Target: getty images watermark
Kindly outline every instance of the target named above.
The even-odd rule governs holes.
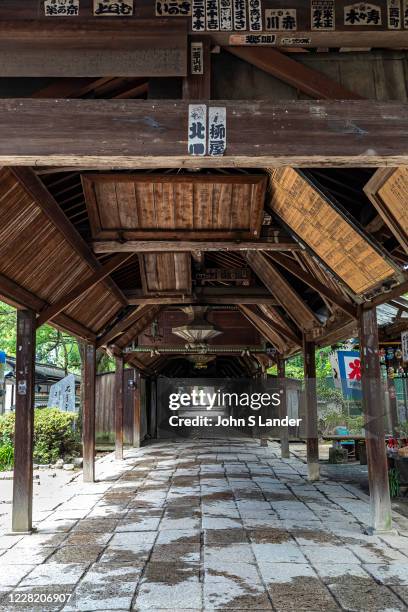
[[[269,409],[268,412],[273,412],[281,406],[281,392],[275,392],[271,393],[265,392],[244,393],[216,391],[209,391],[194,389],[190,392],[169,394],[169,409],[173,411],[183,410],[183,415],[172,415],[169,419],[169,424],[173,427],[244,427],[248,426],[269,427],[278,427],[299,426],[302,419],[293,419],[286,415],[282,417],[267,417],[262,414],[241,416],[241,413],[247,410],[260,411]],[[205,411],[219,411],[215,416],[201,414]],[[236,416],[237,411],[240,415]],[[228,410],[229,414],[225,415]]]

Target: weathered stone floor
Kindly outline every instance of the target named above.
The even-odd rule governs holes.
[[[51,499],[36,513],[38,533],[27,536],[0,535],[0,610],[105,610],[258,610],[330,612],[335,610],[380,611],[408,610],[408,536],[407,519],[395,514],[395,526],[401,534],[381,537],[364,535],[369,510],[366,496],[354,487],[327,479],[315,484],[307,483],[305,465],[298,459],[280,460],[278,444],[261,449],[257,440],[232,438],[222,440],[192,440],[156,443],[139,450],[127,451],[125,462],[115,462],[111,454],[98,462],[98,483],[84,486],[79,479],[66,485],[64,492],[65,501],[54,507]],[[28,599],[48,595],[51,601],[32,603]],[[58,601],[58,594],[72,595],[69,602]]]

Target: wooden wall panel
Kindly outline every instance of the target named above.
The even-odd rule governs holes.
[[[180,253],[151,253],[140,256],[140,264],[142,283],[145,294],[164,294],[162,293],[190,295],[192,290],[191,271],[191,254],[182,252]]]
[[[356,228],[337,211],[328,200],[309,183],[302,174],[291,168],[271,170],[271,208],[299,237],[307,245],[312,249],[325,264],[357,295],[361,295],[377,287],[397,274],[397,270],[358,232]]]

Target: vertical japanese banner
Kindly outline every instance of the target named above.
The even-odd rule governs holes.
[[[247,27],[246,0],[233,0],[233,29],[237,31],[245,31]]]
[[[204,71],[203,44],[202,42],[191,42],[191,74],[196,75],[203,75]]]
[[[212,156],[221,156],[225,154],[227,140],[226,139],[226,107],[209,107],[209,125],[208,148],[208,153]]]
[[[219,30],[219,4],[218,0],[206,0],[206,29],[209,31],[215,31]]]
[[[317,30],[326,31],[335,30],[335,4],[334,0],[311,0],[311,30]]]
[[[205,0],[192,0],[192,31],[197,32],[201,32],[205,31]]]
[[[191,104],[188,108],[189,109],[188,126],[188,151],[190,155],[204,156],[206,153],[206,133],[207,111],[206,105]]]
[[[220,0],[220,31],[232,31],[232,0]]]
[[[402,22],[401,7],[401,0],[387,0],[387,23],[388,29],[401,29]]]
[[[262,30],[262,9],[261,0],[249,0],[249,25],[250,31],[258,32]]]
[[[403,362],[407,363],[408,361],[408,331],[406,331],[401,333],[402,356],[402,358]]]

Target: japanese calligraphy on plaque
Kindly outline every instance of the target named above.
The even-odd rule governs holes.
[[[387,0],[387,25],[389,29],[400,29],[402,23],[401,4],[401,0]]]
[[[404,0],[403,3],[403,24],[404,28],[408,28],[408,0]]]
[[[226,149],[226,107],[209,107],[209,119],[208,142],[208,153],[212,156],[219,156],[223,155]]]
[[[233,0],[233,29],[238,31],[242,30],[246,30],[247,26],[246,5],[246,0]]]
[[[191,74],[196,75],[203,75],[204,73],[203,47],[203,42],[192,42],[191,45]]]
[[[265,29],[269,31],[297,31],[297,13],[296,9],[265,9]]]
[[[249,0],[249,21],[250,31],[254,31],[257,32],[262,31],[262,13],[261,0]]]
[[[44,0],[44,12],[45,16],[60,16],[64,17],[69,16],[75,16],[79,15],[79,0]]]
[[[358,3],[350,5],[344,7],[344,24],[352,26],[377,26],[382,24],[381,7],[379,6],[366,3]]]
[[[229,45],[235,46],[248,45],[272,46],[276,45],[276,34],[233,34],[229,36]]]
[[[192,9],[191,0],[156,0],[156,16],[163,17],[181,17],[190,16],[192,13]]]
[[[232,0],[220,0],[220,30],[225,31],[231,31],[233,25],[232,21],[233,21],[232,17],[233,13],[232,4]]]
[[[219,30],[219,4],[218,0],[206,0],[206,29],[209,31],[214,31]]]
[[[134,4],[133,0],[119,0],[115,1],[111,0],[94,0],[94,16],[106,16],[110,17],[115,16],[125,17],[132,16],[134,8],[133,5]]]
[[[198,32],[205,31],[206,28],[205,23],[205,0],[192,0],[192,30]]]
[[[311,0],[311,30],[318,30],[327,31],[335,29],[335,4],[334,0]]]
[[[190,155],[204,156],[206,153],[206,133],[207,113],[207,109],[206,105],[201,105],[191,104],[189,105],[188,130],[188,151]]]

